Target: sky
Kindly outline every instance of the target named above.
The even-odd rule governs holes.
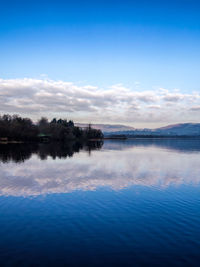
[[[188,122],[199,122],[200,106],[200,2],[196,0],[144,0],[120,1],[116,0],[70,1],[44,1],[0,0],[0,113],[19,114],[37,120],[41,115],[49,118],[58,117],[72,119],[77,122],[123,124],[141,128],[147,127],[154,128],[168,124]]]

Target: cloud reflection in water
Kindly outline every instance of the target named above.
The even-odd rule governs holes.
[[[122,141],[112,142],[106,141],[101,150],[92,150],[91,156],[86,150],[81,150],[72,157],[64,157],[56,155],[52,156],[52,147],[50,155],[48,146],[34,150],[32,156],[21,164],[11,161],[4,163],[0,163],[0,195],[10,196],[33,196],[56,193],[66,193],[78,190],[95,190],[101,187],[108,187],[114,190],[119,190],[133,185],[145,186],[166,187],[170,185],[177,186],[183,184],[199,184],[200,180],[200,157],[199,140],[170,140],[157,140],[155,141],[140,140],[136,141]],[[43,150],[45,160],[41,160],[41,154]]]

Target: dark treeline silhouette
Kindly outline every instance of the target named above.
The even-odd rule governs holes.
[[[5,163],[12,161],[16,163],[20,163],[25,161],[31,158],[32,155],[36,155],[42,160],[46,160],[49,155],[52,159],[61,158],[59,159],[64,158],[71,157],[76,153],[80,152],[82,150],[88,151],[89,154],[93,150],[97,150],[101,148],[103,144],[103,141],[85,142],[75,142],[71,141],[73,142],[63,142],[65,143],[57,142],[52,142],[48,144],[40,143],[15,144],[11,144],[3,145],[5,144],[0,144],[0,162]]]
[[[9,140],[13,141],[47,141],[51,140],[58,141],[75,140],[102,139],[103,137],[101,130],[91,128],[91,125],[83,129],[74,125],[74,122],[71,120],[67,121],[66,119],[58,119],[54,118],[50,123],[47,118],[43,117],[35,124],[33,123],[31,119],[27,118],[23,118],[17,115],[4,115],[0,117],[0,140],[3,141]]]

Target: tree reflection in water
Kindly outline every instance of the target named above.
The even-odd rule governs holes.
[[[36,155],[42,160],[46,160],[49,155],[52,159],[60,158],[58,159],[64,158],[71,157],[75,154],[73,153],[78,153],[82,150],[88,151],[89,155],[90,154],[92,150],[100,150],[103,144],[103,141],[92,141],[90,142],[85,143],[77,142],[59,143],[39,144],[35,143],[17,144],[1,144],[0,147],[0,162],[5,163],[12,161],[16,163],[20,163],[25,161],[31,158],[32,155]]]

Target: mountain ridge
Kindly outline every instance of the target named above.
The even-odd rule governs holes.
[[[111,132],[122,131],[135,130],[135,128],[130,126],[119,124],[93,124],[92,122],[91,126],[95,129],[99,129],[103,131],[101,132]],[[85,123],[75,123],[75,125],[83,128],[88,127],[89,124]]]
[[[133,127],[120,124],[113,124],[115,125],[109,124],[92,124],[92,127],[98,129],[102,130],[102,131],[106,136],[108,135],[117,134],[129,136],[141,135],[146,136],[154,136],[152,135],[159,136],[200,136],[200,123],[192,123],[188,122],[190,123],[182,123],[172,124],[161,127],[154,129],[146,128],[142,129],[138,129]],[[79,123],[75,124],[80,127],[86,127],[89,125],[87,124]]]

